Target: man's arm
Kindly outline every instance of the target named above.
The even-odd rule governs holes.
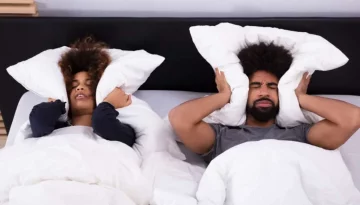
[[[180,138],[186,147],[198,154],[203,154],[207,152],[211,149],[214,144],[215,140],[215,133],[209,124],[202,121],[203,119],[214,111],[221,108],[229,102],[231,94],[231,90],[229,86],[226,81],[225,77],[223,73],[216,70],[216,80],[217,86],[219,93],[212,95],[187,102],[182,104],[170,111],[169,116],[169,120],[176,133]]]
[[[327,149],[336,149],[342,145],[359,129],[360,125],[360,108],[342,101],[336,100],[315,96],[304,95],[299,96],[299,101],[302,108],[317,114],[325,119],[317,123],[310,128],[307,138],[309,142],[313,145],[321,147]]]
[[[209,151],[212,147],[215,141],[215,133],[211,126],[203,121],[203,119],[214,111],[223,107],[229,101],[230,95],[225,93],[219,93],[213,95],[193,100],[182,104],[170,111],[169,116],[169,120],[175,132],[180,138],[186,147],[198,154],[203,154]]]
[[[321,147],[327,149],[337,149],[347,141],[360,127],[360,108],[358,107],[342,101],[331,99],[315,96],[306,95],[307,87],[310,81],[310,78],[306,79],[306,75],[305,74],[296,91],[300,106],[304,109],[314,113],[324,118],[325,119],[317,123],[311,127],[308,133],[307,139],[310,144]]]

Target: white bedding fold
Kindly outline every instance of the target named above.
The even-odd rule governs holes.
[[[286,205],[290,204],[295,205],[356,205],[360,204],[360,193],[355,187],[350,174],[340,155],[339,151],[329,151],[305,144],[296,142],[271,140],[264,140],[262,141],[245,143],[234,147],[213,160],[205,172],[201,180],[197,193],[198,205],[232,205],[236,204],[257,205]]]
[[[39,191],[47,187],[54,187],[54,183],[66,185],[66,182],[73,182],[84,189],[83,195],[88,188],[88,194],[89,200],[96,189],[105,196],[113,196],[114,200],[110,204],[117,204],[115,199],[122,198],[124,194],[136,204],[141,205],[147,205],[152,197],[152,190],[150,185],[147,180],[143,177],[140,167],[141,160],[133,149],[122,143],[107,141],[95,135],[80,134],[62,134],[58,132],[54,132],[52,136],[28,139],[22,142],[4,149],[0,153],[0,204],[8,202],[12,204],[11,199],[9,202],[9,196],[13,196],[12,201],[22,201],[21,198],[29,197],[19,193],[27,193],[23,190],[28,190],[32,187]],[[63,129],[73,129],[71,127]]]
[[[197,205],[197,202],[195,196],[198,186],[198,184],[205,169],[205,168],[198,166],[192,165],[186,162],[177,159],[173,157],[167,152],[156,152],[147,157],[143,159],[142,170],[147,179],[149,179],[153,185],[154,192],[153,199],[150,205]]]

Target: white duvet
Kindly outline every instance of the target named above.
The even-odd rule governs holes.
[[[197,193],[198,205],[239,205],[243,204],[250,205],[360,205],[360,192],[355,188],[350,174],[340,155],[339,151],[329,151],[305,144],[288,141],[264,140],[262,141],[245,143],[234,147],[224,153],[213,160],[205,172],[200,182]]]
[[[148,180],[144,177],[140,168],[141,161],[135,151],[123,143],[107,141],[93,134],[91,128],[75,126],[56,130],[50,136],[39,138],[28,139],[7,148],[0,150],[0,204],[15,205],[77,205],[81,204],[92,205],[96,205],[100,204],[105,205],[148,205],[152,197],[152,188]],[[70,129],[72,131],[63,131]]]
[[[179,160],[173,157],[167,152],[156,152],[145,158],[144,157],[142,168],[144,174],[152,183],[154,190],[153,198],[150,205],[197,205],[196,194],[197,188],[202,175],[204,172],[205,168],[201,166],[191,164],[187,162]]]

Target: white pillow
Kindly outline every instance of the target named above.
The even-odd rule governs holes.
[[[154,69],[160,65],[164,61],[164,57],[150,54],[143,50],[133,51],[125,51],[117,49],[108,49],[112,61],[105,71],[98,85],[96,94],[97,105],[116,87],[121,87],[126,93],[131,94],[135,92],[146,80]],[[10,67],[6,71],[19,83],[29,90],[41,97],[59,99],[64,102],[68,102],[66,88],[60,68],[58,64],[62,54],[71,49],[65,46],[55,49],[49,49],[39,54],[34,57]],[[147,136],[146,132],[138,129],[151,125],[145,123],[140,123],[142,117],[154,123],[158,120],[159,116],[154,113],[149,106],[145,106],[145,102],[138,105],[134,105],[139,101],[134,100],[132,108],[145,110],[149,114],[140,113],[135,110],[131,110],[132,113],[137,113],[139,120],[133,121],[129,120],[131,126],[135,127],[138,132],[143,138],[139,138],[136,149],[145,153],[147,148],[147,143],[141,143],[147,140],[141,140]],[[167,150],[175,157],[185,160],[185,156],[180,150],[174,140],[170,141],[171,137],[165,137],[170,135],[163,134],[166,139],[158,140],[158,145],[166,146]],[[27,121],[22,127],[23,133],[19,132],[24,136],[31,135],[29,124]],[[60,120],[66,120],[68,114],[64,114]],[[149,145],[149,149],[153,149],[155,143]],[[66,110],[68,111],[70,103],[66,103]]]
[[[117,118],[122,122],[131,125],[135,130],[137,138],[134,148],[140,156],[145,157],[154,152],[161,151],[167,151],[173,156],[184,161],[186,158],[177,145],[168,128],[159,115],[155,113],[147,103],[133,96],[132,97],[132,104],[124,108],[118,109],[119,115]],[[112,61],[105,71],[99,82],[96,92],[96,100],[97,104],[101,103],[104,99],[114,88],[119,87],[124,90],[127,94],[133,94],[147,79],[152,72],[164,61],[164,57],[158,55],[150,54],[143,50],[135,51],[131,52],[111,49],[110,52],[111,57],[118,59]]]
[[[7,72],[19,83],[28,90],[29,90],[42,97],[47,98],[51,98],[58,99],[66,103],[65,105],[67,111],[69,105],[68,100],[65,83],[64,82],[60,67],[59,68],[58,63],[63,53],[69,50],[69,48],[64,46],[59,48],[46,50],[35,56],[27,60],[20,62],[15,65],[11,66],[7,68]],[[61,120],[66,120],[67,116],[67,113],[62,116]]]
[[[237,56],[240,50],[247,45],[262,42],[268,43],[272,42],[276,45],[281,45],[288,49],[292,52],[294,59],[290,68],[279,81],[279,95],[280,111],[277,117],[277,123],[282,126],[287,127],[295,126],[301,123],[313,123],[322,119],[313,113],[301,110],[296,96],[294,91],[301,80],[303,73],[308,72],[311,74],[316,70],[326,71],[340,67],[347,63],[348,59],[341,51],[322,37],[304,32],[298,32],[290,31],[274,28],[248,26],[243,27],[227,23],[222,23],[215,26],[195,26],[190,28],[190,32],[194,43],[199,52],[213,68],[217,67],[224,72],[233,93],[230,102],[221,109],[212,113],[204,121],[215,123],[236,126],[244,123],[246,119],[245,112],[249,84],[247,76],[243,73],[243,69]]]

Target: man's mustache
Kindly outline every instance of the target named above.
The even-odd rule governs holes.
[[[259,102],[262,101],[267,101],[271,103],[273,107],[274,105],[275,107],[275,103],[271,100],[268,98],[262,98],[255,100],[253,104],[254,105]]]

